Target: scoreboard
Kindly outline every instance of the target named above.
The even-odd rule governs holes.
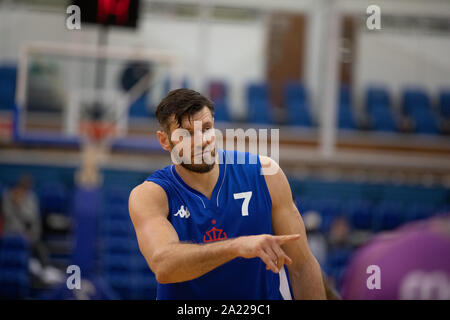
[[[108,26],[118,26],[123,27],[136,28],[138,19],[140,0],[72,0],[72,4],[78,6],[81,11],[81,22],[98,24]]]

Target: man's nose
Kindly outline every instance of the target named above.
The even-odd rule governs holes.
[[[214,140],[214,135],[200,131],[198,131],[194,133],[193,145],[198,144],[198,146],[200,146],[204,147],[209,144],[211,144]]]

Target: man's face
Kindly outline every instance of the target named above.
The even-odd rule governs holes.
[[[199,173],[206,173],[213,169],[215,161],[214,160],[216,155],[214,131],[214,120],[210,110],[206,106],[190,117],[183,117],[180,128],[177,122],[173,117],[170,124],[169,131],[170,136],[169,141],[171,147],[170,151],[182,157],[181,165],[188,170]]]

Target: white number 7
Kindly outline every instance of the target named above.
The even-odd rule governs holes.
[[[244,199],[242,206],[242,216],[248,216],[248,208],[250,200],[252,196],[252,191],[247,191],[249,192],[233,193],[234,199]]]

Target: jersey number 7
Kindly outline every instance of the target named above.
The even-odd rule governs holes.
[[[248,209],[250,200],[252,196],[252,191],[247,191],[249,192],[233,193],[234,199],[244,199],[241,210],[242,216],[248,216]]]

